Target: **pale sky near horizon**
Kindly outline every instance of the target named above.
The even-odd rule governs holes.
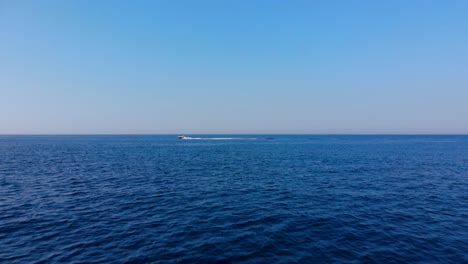
[[[238,133],[400,133],[443,133],[468,134],[468,1],[401,0],[391,1],[352,0],[302,1],[203,1],[108,1],[0,0],[0,134],[107,134]]]

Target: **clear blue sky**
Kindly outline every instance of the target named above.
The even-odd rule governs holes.
[[[138,1],[30,1],[0,0],[0,134],[85,133],[415,133],[468,133],[468,1],[397,0],[393,1],[355,0],[327,1],[254,1],[250,0],[176,1],[172,0]]]

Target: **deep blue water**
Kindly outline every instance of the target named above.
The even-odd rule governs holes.
[[[315,263],[319,262],[370,263],[468,263],[468,136],[255,136],[239,136],[258,139],[179,140],[174,136],[0,136],[0,262],[36,263],[125,263],[215,263]],[[196,136],[201,137],[230,137],[226,136]]]

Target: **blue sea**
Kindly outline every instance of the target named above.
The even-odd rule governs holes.
[[[175,135],[13,136],[0,136],[0,262],[5,263],[468,263],[468,136],[330,135],[192,135],[188,140],[179,140]]]

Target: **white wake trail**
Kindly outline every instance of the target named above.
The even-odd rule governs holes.
[[[185,137],[184,140],[254,140],[258,138],[230,138],[232,137],[227,138],[219,137],[209,137],[211,138],[205,137],[202,138],[198,137]]]

